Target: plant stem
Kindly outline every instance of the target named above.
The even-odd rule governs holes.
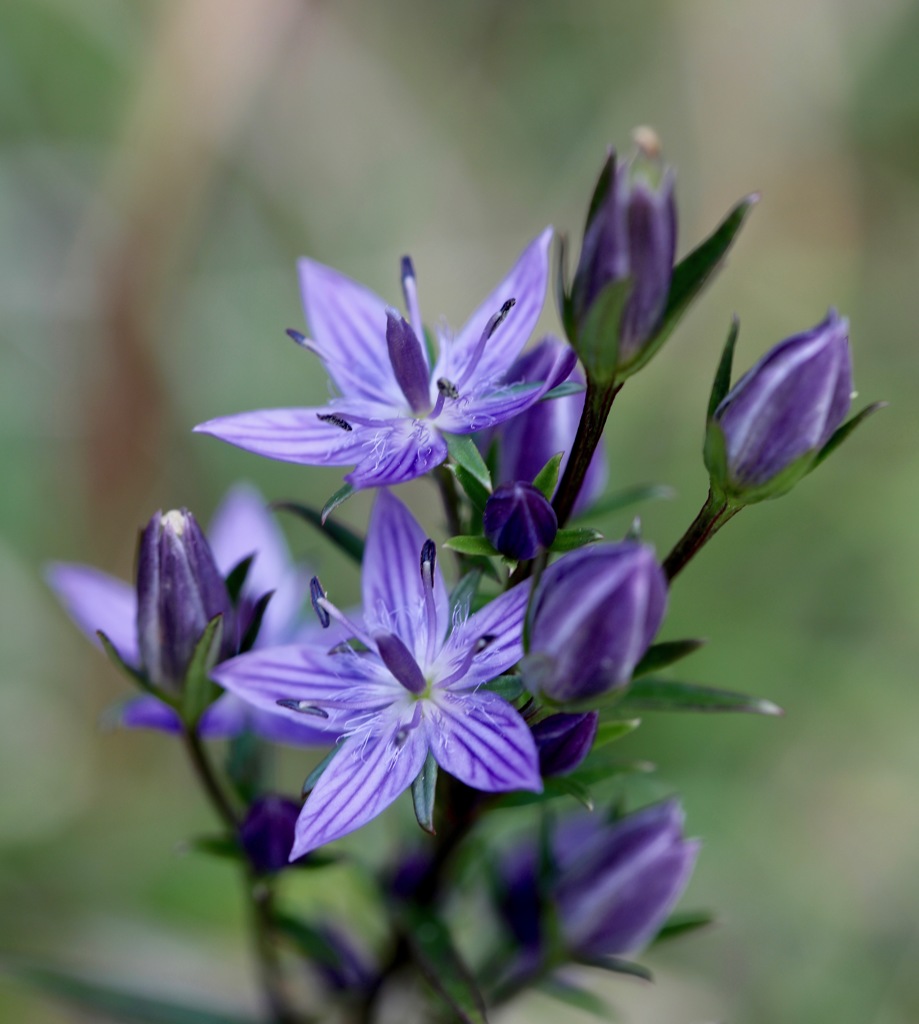
[[[716,497],[710,489],[706,500],[696,518],[670,552],[663,563],[663,569],[669,581],[673,580],[676,576],[715,533],[740,511],[743,506],[730,505],[725,499]]]
[[[613,381],[606,384],[598,384],[588,379],[584,407],[566,468],[552,504],[561,528],[566,524],[571,515],[594,454],[599,444],[612,404],[622,385]]]
[[[183,734],[187,751],[197,777],[215,810],[234,839],[240,822],[236,812],[218,781],[215,773],[198,735],[193,729],[184,728]]]

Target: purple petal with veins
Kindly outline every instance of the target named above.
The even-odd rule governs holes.
[[[81,630],[98,646],[97,630],[104,632],[126,663],[137,668],[139,662],[136,623],[137,598],[134,587],[93,567],[77,564],[53,563],[46,569],[46,579],[70,616]]]

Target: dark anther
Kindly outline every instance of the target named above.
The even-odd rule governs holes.
[[[327,414],[317,414],[317,418],[322,421],[330,423],[348,432],[352,431],[352,426],[347,420],[336,414],[331,413]]]
[[[509,313],[516,303],[516,298],[509,298],[502,306],[499,312],[493,316],[486,327],[485,335],[487,339],[491,337],[497,329],[504,321]]]
[[[400,275],[403,282],[409,278],[415,278],[415,273],[413,263],[410,256],[407,255],[402,257],[401,262],[401,273]]]
[[[294,329],[291,328],[286,330],[286,334],[296,343],[302,346],[306,346],[307,342],[305,335]]]
[[[330,624],[331,618],[327,610],[320,604],[320,600],[325,598],[325,593],[318,578],[314,576],[310,582],[310,596],[313,607],[322,626],[326,629]]]
[[[459,399],[459,392],[455,384],[445,377],[441,377],[436,381],[439,392],[447,398],[454,399]]]
[[[328,712],[319,707],[294,699],[277,699],[276,704],[282,707],[296,712],[326,719],[330,718]]]
[[[429,586],[433,585],[434,570],[436,562],[436,544],[430,539],[426,539],[422,547],[420,561],[421,573],[423,581]]]
[[[394,737],[394,744],[398,750],[404,746],[409,734],[409,729],[405,728],[401,728],[396,733]]]
[[[496,636],[492,634],[485,634],[476,641],[474,648],[474,653],[478,654],[483,651],[495,641]]]

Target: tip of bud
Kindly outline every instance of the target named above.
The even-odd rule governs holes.
[[[635,128],[632,133],[632,140],[636,146],[644,156],[650,159],[659,159],[662,152],[662,146],[660,138],[657,132],[650,126],[642,125]]]
[[[183,536],[186,526],[186,513],[179,510],[171,510],[160,516],[160,523],[163,528],[169,530],[179,537]]]

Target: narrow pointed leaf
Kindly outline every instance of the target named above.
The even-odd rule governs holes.
[[[488,492],[492,491],[492,481],[486,464],[470,435],[444,434],[450,456],[456,464],[464,469]]]
[[[521,807],[544,803],[561,798],[573,798],[590,810],[595,806],[586,782],[580,778],[580,771],[566,776],[555,776],[543,779],[543,792],[519,791],[495,797],[493,806],[503,808]]]
[[[498,552],[484,536],[460,535],[451,538],[444,542],[444,546],[461,554],[472,555],[497,556]]]
[[[582,383],[575,381],[565,381],[550,390],[543,395],[541,401],[547,401],[582,393],[586,390],[586,386]]]
[[[522,677],[518,675],[507,674],[500,676],[484,685],[484,689],[497,694],[509,702],[515,700],[525,692],[525,688],[523,682]]]
[[[253,610],[251,619],[245,634],[240,642],[239,653],[245,653],[253,647],[258,637],[264,615],[269,603],[275,592],[273,590],[267,592],[260,597]]]
[[[571,551],[603,539],[603,534],[594,528],[586,527],[572,527],[559,530],[550,548],[550,552],[557,553]]]
[[[740,693],[699,685],[652,678],[635,680],[618,706],[623,714],[638,710],[649,711],[734,712],[740,712],[776,716],[784,715],[784,711],[771,701]]]
[[[566,234],[558,233],[557,238],[555,269],[555,295],[558,314],[567,336],[571,338],[573,325],[572,321],[569,294],[568,263],[568,240]]]
[[[182,688],[182,717],[186,724],[194,729],[201,715],[219,694],[219,688],[210,680],[209,675],[215,664],[219,653],[222,638],[223,624],[223,615],[217,615],[209,622],[196,646],[189,665]]]
[[[228,594],[233,605],[237,604],[244,585],[255,556],[256,555],[252,554],[242,559],[230,572],[226,577],[225,581]]]
[[[327,500],[320,513],[320,523],[324,526],[327,519],[330,514],[352,496],[355,492],[355,488],[351,484],[347,483],[340,488]]]
[[[847,439],[851,433],[869,417],[878,411],[886,407],[889,403],[880,401],[867,406],[837,429],[815,457],[808,472],[812,471],[821,463]]]
[[[316,785],[319,779],[340,749],[339,745],[336,745],[313,769],[306,778],[302,787],[302,795],[309,793]]]
[[[458,482],[476,510],[481,513],[484,509],[490,493],[475,476],[462,466],[458,464],[449,466]]]
[[[642,525],[640,516],[635,516],[632,521],[623,538],[624,541],[640,542],[642,538]]]
[[[279,510],[291,512],[322,531],[335,545],[358,564],[362,562],[365,542],[363,537],[346,525],[324,519],[323,514],[309,506],[294,502],[286,501],[273,503],[272,507]]]
[[[550,502],[558,483],[560,464],[564,456],[564,452],[559,452],[551,458],[539,472],[533,481],[533,484]]]
[[[658,671],[690,655],[706,644],[705,639],[689,638],[678,640],[661,642],[650,646],[632,673],[635,678]]]
[[[419,825],[423,830],[431,835],[436,835],[433,821],[434,807],[438,769],[437,763],[429,751],[423,768],[412,784],[411,788],[414,811]]]
[[[665,923],[653,941],[654,944],[670,940],[711,925],[717,920],[711,911],[700,910],[698,911],[684,911],[673,914]]]
[[[246,860],[241,846],[232,838],[226,835],[210,835],[196,837],[180,844],[178,848],[179,852],[187,852],[200,853],[221,859]]]
[[[170,695],[165,695],[150,683],[144,674],[124,661],[117,649],[107,635],[99,629],[96,633],[105,652],[111,662],[122,672],[134,681],[142,690],[170,703],[174,703]]]
[[[624,309],[632,289],[632,279],[627,277],[608,283],[594,299],[578,333],[576,349],[589,378],[599,384],[610,384],[616,376],[618,356],[620,323]]]
[[[615,1019],[612,1009],[602,998],[591,991],[561,980],[557,977],[550,976],[541,980],[534,986],[537,991],[560,1002],[569,1007],[594,1016],[603,1021],[609,1021]]]
[[[425,978],[460,1024],[487,1024],[484,1001],[470,972],[455,949],[449,932],[442,920],[429,910],[415,906],[405,906],[400,913],[400,924],[413,958]]]
[[[653,982],[653,974],[649,969],[638,963],[614,957],[578,957],[577,962],[584,965],[612,972],[631,976],[647,982]]]
[[[722,353],[712,386],[708,407],[707,418],[711,420],[715,411],[730,389],[734,351],[739,332],[739,320],[735,314]]]
[[[634,719],[614,720],[599,723],[592,750],[597,750],[624,737],[634,731],[640,725],[641,719]]]

